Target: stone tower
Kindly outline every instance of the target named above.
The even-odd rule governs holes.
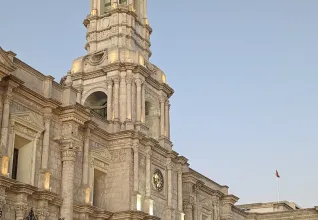
[[[107,131],[111,133],[127,130],[137,130],[154,139],[160,141],[163,147],[171,149],[169,125],[169,98],[173,93],[173,89],[168,86],[166,82],[166,76],[159,68],[149,62],[151,54],[150,47],[150,35],[152,31],[147,18],[147,0],[91,0],[91,12],[83,22],[87,30],[87,41],[85,48],[87,51],[87,55],[76,59],[73,63],[71,72],[69,74],[72,82],[66,81],[72,83],[73,87],[77,89],[77,102],[91,108],[95,113],[108,122]]]
[[[166,82],[166,76],[159,68],[149,62],[151,54],[150,47],[150,35],[152,31],[147,18],[147,0],[91,0],[91,11],[83,23],[87,29],[87,42],[85,46],[87,54],[74,60],[71,70],[61,83],[77,90],[76,102],[89,109],[92,116],[84,135],[88,139],[83,148],[83,187],[87,186],[91,193],[91,200],[93,205],[107,210],[115,214],[114,219],[119,218],[122,212],[129,211],[142,211],[150,216],[155,215],[163,219],[178,219],[183,214],[182,207],[182,190],[181,183],[182,167],[187,161],[172,150],[172,144],[170,140],[170,121],[169,114],[170,108],[169,99],[174,91]],[[92,164],[88,161],[97,159],[102,151],[105,159],[99,159],[107,169],[99,168],[99,164]],[[76,161],[75,170],[82,165],[80,161]],[[97,146],[103,146],[97,150]],[[67,215],[61,212],[63,216]]]

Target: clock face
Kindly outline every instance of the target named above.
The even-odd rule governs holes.
[[[156,169],[153,175],[153,183],[156,190],[161,191],[162,191],[164,185],[164,181],[163,176],[160,170],[157,169],[157,171]]]

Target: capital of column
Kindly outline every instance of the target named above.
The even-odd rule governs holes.
[[[166,166],[168,170],[172,170],[173,166],[173,163],[170,157],[169,159],[168,157],[167,161]]]
[[[166,106],[170,107],[170,103],[169,99],[166,99],[165,103],[165,107]]]
[[[136,81],[135,82],[138,87],[142,87],[141,86],[143,83],[144,82],[140,79],[138,78],[134,80]]]
[[[134,152],[138,152],[139,150],[139,140],[134,140],[133,143],[132,147],[133,145],[133,148]]]
[[[44,120],[44,124],[46,125],[50,125],[52,118],[52,114],[45,114],[43,118]]]
[[[133,78],[132,76],[127,76],[126,79],[126,84],[132,84]]]
[[[120,83],[120,77],[116,76],[118,77],[114,77],[113,80],[114,84],[117,85]]]
[[[167,99],[166,97],[162,96],[160,96],[160,103],[165,103]]]
[[[75,157],[76,157],[78,151],[78,147],[76,145],[73,140],[65,140],[67,141],[62,141],[62,150],[61,148],[62,156],[62,161],[75,161]]]
[[[3,95],[4,100],[4,104],[10,104],[12,102],[13,98],[13,97],[12,93],[8,93],[8,92]]]
[[[184,210],[192,210],[193,209],[193,205],[189,203],[185,203],[183,206]]]
[[[78,93],[82,93],[84,88],[81,84],[80,86],[76,87],[76,89]]]
[[[146,146],[146,157],[147,159],[151,157],[152,153],[152,151],[150,150],[152,150],[151,146]]]
[[[106,80],[106,82],[108,87],[111,87],[113,84],[113,79],[109,78]]]

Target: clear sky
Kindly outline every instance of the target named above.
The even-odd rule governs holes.
[[[280,173],[280,199],[294,201],[304,207],[311,207],[318,204],[318,98],[318,25],[318,0],[265,0],[261,1],[249,0],[231,1],[203,0],[199,1],[181,0],[150,0],[148,4],[149,10],[149,21],[154,31],[152,35],[152,61],[166,72],[168,83],[176,90],[171,100],[171,131],[175,150],[188,158],[191,167],[206,175],[215,181],[230,187],[230,192],[241,198],[239,203],[277,201],[276,180],[274,174],[277,168]],[[85,29],[81,22],[89,12],[89,0],[58,0],[52,1],[30,0],[28,1],[2,1],[0,9],[0,46],[7,50],[12,50],[17,53],[19,58],[45,74],[53,75],[57,81],[69,70],[73,59],[84,54]]]

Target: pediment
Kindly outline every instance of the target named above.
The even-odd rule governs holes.
[[[13,62],[12,62],[8,56],[6,51],[4,51],[0,46],[0,65],[1,69],[5,70],[6,72],[6,74],[8,74],[16,69]]]
[[[43,121],[43,117],[32,112],[19,112],[21,113],[17,113],[11,114],[11,122],[16,123],[18,123],[34,130],[38,132],[40,132],[44,131]]]
[[[107,148],[102,148],[100,149],[94,150],[90,152],[91,156],[92,157],[102,161],[107,161],[107,162],[111,160],[111,155]]]

